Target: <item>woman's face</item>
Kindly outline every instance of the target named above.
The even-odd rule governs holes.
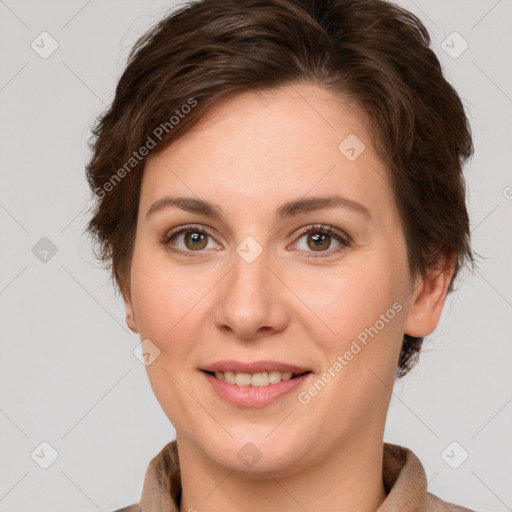
[[[409,273],[404,235],[386,169],[376,160],[371,139],[357,115],[348,111],[339,97],[314,85],[303,83],[270,91],[239,94],[217,102],[197,126],[160,153],[149,155],[143,177],[127,305],[128,325],[139,332],[149,355],[147,369],[153,391],[179,436],[199,453],[235,471],[273,471],[276,475],[305,466],[347,445],[356,450],[372,439],[381,440],[406,322],[411,320],[415,291]],[[305,375],[289,379],[289,372]],[[217,378],[205,372],[218,370]]]

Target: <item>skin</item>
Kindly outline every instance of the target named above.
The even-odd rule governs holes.
[[[150,155],[145,166],[129,285],[124,291],[128,327],[156,345],[161,353],[147,368],[150,383],[161,406],[176,429],[183,484],[180,512],[190,509],[227,512],[241,510],[375,511],[386,497],[382,481],[382,453],[385,422],[404,332],[418,337],[432,333],[439,320],[454,265],[421,278],[410,275],[403,229],[386,170],[376,157],[364,118],[342,98],[313,84],[299,83],[278,89],[230,95],[214,104],[196,126],[161,152]],[[396,302],[402,309],[307,405],[299,402],[295,391],[265,407],[252,408],[229,405],[213,391],[198,368],[222,359],[283,361],[312,370],[301,390],[307,390],[348,348],[361,332],[373,325]],[[304,197],[325,196],[335,193],[358,202],[368,209],[371,219],[354,209],[344,207],[324,208],[276,221],[275,212],[282,203]],[[216,203],[225,212],[221,220],[171,206],[146,215],[153,203],[166,196],[184,196]],[[299,229],[316,224],[331,225],[339,235],[351,237],[347,247],[330,235],[320,251]],[[191,223],[210,229],[204,244],[186,240],[183,233],[168,240],[169,231]],[[349,161],[337,147],[349,134],[355,134],[367,147],[355,161]],[[235,250],[250,235],[263,249],[258,258],[249,264]],[[248,468],[236,455],[250,441],[261,453],[260,461]],[[171,248],[189,252],[185,255],[174,253]]]

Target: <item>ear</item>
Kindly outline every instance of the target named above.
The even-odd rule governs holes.
[[[138,329],[136,321],[132,304],[130,285],[123,285],[122,291],[121,290],[125,307],[126,317],[126,321],[127,325],[133,332],[138,333]]]
[[[455,268],[457,254],[443,255],[439,261],[440,265],[438,268],[428,270],[425,277],[419,277],[413,293],[413,299],[404,323],[404,333],[414,337],[423,337],[433,332],[437,326],[440,319],[446,296]]]

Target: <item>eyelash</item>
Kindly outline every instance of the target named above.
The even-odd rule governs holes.
[[[317,233],[326,234],[336,239],[341,245],[337,249],[326,251],[319,251],[319,253],[328,253],[322,256],[314,254],[314,252],[308,254],[304,257],[311,258],[319,258],[331,256],[338,253],[351,245],[351,239],[347,235],[343,236],[336,231],[331,225],[316,224],[307,227],[301,230],[298,236],[298,239],[307,234],[312,233]],[[201,250],[197,251],[184,251],[180,249],[173,248],[170,242],[172,238],[183,233],[192,232],[202,233],[214,238],[212,234],[208,230],[201,226],[197,225],[187,225],[175,231],[167,233],[162,242],[164,246],[168,247],[173,252],[187,256],[194,257],[194,252],[202,252]]]

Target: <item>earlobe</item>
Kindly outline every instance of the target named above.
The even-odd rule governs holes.
[[[137,324],[134,318],[132,311],[131,310],[126,312],[126,321],[127,325],[134,333],[138,333],[139,332],[137,326]]]
[[[126,291],[122,293],[125,306],[126,317],[126,321],[127,325],[134,333],[139,333],[138,329],[137,324],[133,310],[130,292]]]
[[[404,325],[404,333],[414,337],[423,337],[433,332],[437,326],[439,322],[449,286],[454,272],[454,267],[456,255],[448,258],[444,257],[439,268],[427,270],[426,275],[420,279],[413,293],[413,301],[409,309]]]

